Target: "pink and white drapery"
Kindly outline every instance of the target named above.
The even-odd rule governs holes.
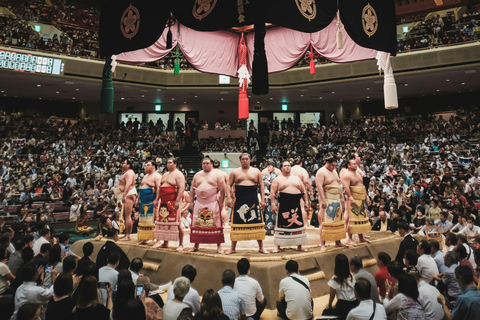
[[[227,31],[199,32],[181,25],[178,32],[172,30],[172,49],[166,49],[166,36],[168,29],[166,29],[156,43],[147,48],[123,53],[116,56],[117,61],[142,63],[155,61],[165,56],[178,44],[185,57],[193,67],[200,71],[236,77],[238,68],[238,47],[241,35]],[[281,27],[267,30],[265,38],[265,48],[268,64],[269,73],[284,71],[294,66],[305,53],[311,43],[314,49],[327,59],[336,62],[349,62],[372,59],[376,59],[377,51],[359,46],[349,37],[346,31],[342,28],[343,42],[343,49],[337,49],[337,19],[333,19],[329,26],[318,32],[312,33],[305,33]],[[246,35],[246,43],[248,50],[247,64],[250,74],[253,59],[254,45],[254,33]]]

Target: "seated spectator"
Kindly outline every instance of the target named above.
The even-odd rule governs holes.
[[[95,263],[91,260],[91,256],[93,253],[94,246],[91,242],[87,242],[83,245],[82,250],[84,255],[79,261],[78,259],[77,268],[75,272],[76,275],[81,276],[85,275],[86,271],[89,267],[90,266],[95,266]]]
[[[446,268],[447,268],[445,272],[441,274],[434,275],[429,284],[434,284],[434,280],[438,281],[440,282],[439,287],[440,291],[444,294],[448,301],[455,301],[462,291],[455,277],[455,270],[458,265],[458,254],[450,250],[445,256],[444,260]]]
[[[443,273],[447,269],[444,263],[444,258],[445,254],[440,250],[439,243],[437,240],[429,240],[429,241],[431,248],[431,255],[435,261],[436,264],[439,271],[439,273]]]
[[[61,255],[61,247],[57,244],[51,247],[49,251],[49,256],[47,265],[45,267],[45,274],[43,283],[43,287],[46,288],[52,286],[55,281],[56,274],[63,272],[63,267]]]
[[[333,314],[338,316],[341,319],[345,319],[349,311],[358,305],[358,302],[355,297],[354,290],[355,279],[350,272],[348,258],[342,254],[338,254],[335,259],[335,265],[334,274],[328,283],[330,290],[330,294],[327,309],[331,308],[335,297],[337,297],[337,302]]]
[[[457,244],[457,246],[455,246],[454,251],[455,252],[459,255],[458,256],[459,265],[465,265],[471,268],[473,274],[475,275],[475,273],[474,269],[472,265],[468,259],[468,255],[466,250],[464,246],[461,244]],[[473,254],[473,249],[472,252]]]
[[[132,280],[135,285],[138,279],[140,275],[139,273],[140,271],[143,267],[143,262],[141,258],[134,258],[131,262],[130,264],[130,268],[129,269],[132,276]]]
[[[455,271],[455,276],[459,283],[463,291],[463,293],[458,297],[455,305],[451,313],[446,306],[444,297],[440,295],[439,297],[439,301],[444,307],[444,311],[447,319],[462,320],[477,320],[480,313],[480,293],[473,281],[473,275],[470,269],[466,266],[459,266]]]
[[[95,277],[91,276],[86,276],[81,282],[78,290],[79,292],[76,302],[75,319],[78,320],[110,320],[110,312],[113,306],[112,297],[112,287],[108,282],[106,285],[107,296],[108,296],[106,307],[101,303],[98,302],[99,298],[97,289],[98,283]]]
[[[15,252],[11,253],[8,262],[8,267],[13,276],[15,276],[17,272],[17,271],[24,263],[21,256],[22,251],[26,246],[25,242],[21,239],[19,239],[14,242]],[[7,259],[7,256],[5,256],[5,259]]]
[[[366,272],[363,268],[363,263],[361,258],[357,256],[355,256],[350,259],[350,270],[353,275],[354,275],[355,281],[356,281],[361,278],[367,280],[370,284],[371,289],[370,298],[377,303],[380,302],[379,298],[379,294],[377,288],[376,282],[374,278],[370,273]]]
[[[467,225],[467,223],[466,216],[463,215],[458,218],[458,222],[451,230],[451,232],[457,233],[464,229]]]
[[[185,277],[179,277],[174,281],[173,285],[174,299],[172,300],[167,300],[164,306],[163,311],[163,320],[177,320],[178,317],[183,310],[190,308],[187,304],[182,303],[183,299],[190,290],[190,281]]]
[[[50,243],[51,236],[51,232],[50,229],[46,228],[43,228],[40,234],[40,238],[34,242],[33,250],[35,255],[36,255],[41,252],[40,251],[42,244],[46,243]]]
[[[117,284],[119,272],[115,269],[119,266],[120,257],[119,253],[115,251],[111,251],[109,255],[107,261],[107,265],[100,268],[99,271],[99,276],[98,278],[99,282],[106,282],[110,284],[111,290],[114,295],[117,289]],[[101,289],[103,301],[107,301],[107,290],[103,288]]]
[[[418,302],[422,305],[426,320],[435,320],[442,319],[444,315],[442,304],[438,303],[437,298],[441,293],[433,286],[422,280],[420,274],[415,272],[410,274],[415,278],[418,286],[419,297],[418,295]]]
[[[459,233],[464,235],[468,238],[468,243],[472,244],[475,239],[480,238],[480,227],[476,226],[475,223],[475,219],[472,215],[467,218],[467,223],[465,227],[459,231]]]
[[[419,272],[416,266],[417,266],[418,261],[418,257],[417,253],[412,250],[407,250],[405,253],[404,259],[403,262],[405,266],[405,271],[406,273],[415,272]]]
[[[453,224],[448,219],[448,213],[445,212],[441,212],[439,218],[439,220],[435,221],[435,225],[440,227],[440,231],[438,231],[442,234],[445,234],[449,232],[453,228]]]
[[[53,286],[47,289],[40,286],[37,286],[36,282],[39,277],[43,278],[43,268],[36,268],[35,264],[26,265],[23,269],[23,279],[25,279],[22,285],[20,285],[16,291],[14,300],[15,306],[14,316],[15,317],[21,306],[27,303],[38,303],[43,304],[47,303],[49,299],[53,296]]]
[[[419,294],[417,284],[413,276],[408,274],[400,274],[398,277],[398,293],[391,301],[388,297],[384,298],[383,304],[387,313],[388,314],[394,311],[397,313],[397,319],[424,319],[425,315],[422,305],[418,302]],[[387,283],[386,287],[387,295],[390,293],[391,285]]]
[[[220,298],[219,294],[212,289],[209,289],[204,293],[201,304],[201,311],[195,315],[194,320],[229,320],[229,317],[224,314],[222,307],[222,301]]]
[[[235,278],[235,274],[233,270],[227,269],[222,274],[222,282],[223,288],[218,291],[220,297],[222,302],[222,308],[230,320],[246,320],[246,309],[244,300],[241,297],[239,293],[234,290]]]
[[[187,305],[192,309],[194,313],[200,312],[200,298],[197,290],[194,289],[191,285],[194,281],[196,277],[197,273],[196,269],[193,265],[187,264],[182,268],[181,275],[182,277],[186,277],[190,282],[189,290],[185,297],[183,298],[182,302]],[[167,301],[175,299],[174,298],[173,286],[170,286],[167,295]]]
[[[111,318],[114,320],[118,320],[120,317],[127,302],[131,299],[135,299],[135,285],[130,279],[119,280],[114,301],[113,308],[111,314]]]
[[[387,267],[391,261],[391,258],[387,253],[383,252],[379,252],[376,259],[377,263],[377,267],[378,266],[380,270],[376,273],[375,277],[375,281],[379,291],[379,294],[382,299],[384,298],[386,293],[385,288],[385,283],[387,280],[391,283],[395,283],[396,281],[392,278],[390,276]]]
[[[235,281],[234,290],[238,292],[244,300],[246,307],[246,318],[252,318],[255,320],[259,320],[260,317],[266,305],[266,300],[263,294],[262,289],[258,281],[250,277],[249,278],[250,270],[250,264],[247,258],[241,258],[237,263],[237,270],[239,273],[239,277]]]
[[[309,282],[307,278],[298,274],[299,267],[297,262],[293,260],[289,260],[286,264],[287,277],[281,280],[279,287],[279,296],[281,301],[277,302],[277,315],[284,320],[293,319],[311,319],[313,315],[313,302],[311,298],[311,291]]]
[[[424,236],[426,236],[427,233],[427,227],[431,227],[434,226],[434,222],[433,218],[429,217],[426,217],[425,221],[425,225],[424,225],[419,229],[418,234]],[[430,228],[432,229],[428,229],[428,232],[429,234],[434,233],[439,233],[439,228]]]
[[[86,205],[82,205],[80,210],[80,214],[77,217],[75,231],[80,234],[85,235],[89,235],[95,232],[95,230],[87,225],[88,221],[87,207]]]
[[[102,215],[99,220],[99,222],[97,226],[96,237],[97,237],[101,234],[102,238],[103,237],[107,236],[109,230],[112,229],[112,223],[111,219],[107,216],[106,215]]]
[[[35,303],[27,303],[23,305],[22,305],[18,311],[17,315],[16,320],[34,320],[41,319],[42,313],[42,311],[41,304]]]
[[[144,320],[148,319],[146,316],[146,312],[145,307],[143,302],[137,299],[130,299],[125,305],[123,309],[122,308],[122,312],[119,316],[118,320],[129,320],[133,319],[138,320]]]
[[[73,320],[74,318],[73,310],[75,306],[75,302],[70,296],[73,291],[73,281],[71,273],[62,273],[58,275],[58,276],[54,284],[54,295],[50,298],[45,315],[45,320],[54,320],[58,319]]]
[[[445,244],[447,247],[448,251],[453,251],[453,250],[456,245],[458,241],[458,239],[456,235],[452,233],[447,233],[445,237]]]
[[[425,240],[422,240],[417,247],[418,261],[416,265],[417,270],[419,271],[420,275],[424,281],[428,283],[434,275],[439,273],[439,271],[435,261],[430,254],[431,252],[431,246],[429,242]]]
[[[9,267],[4,263],[6,259],[7,254],[7,250],[4,244],[0,245],[0,295],[9,294],[13,293],[13,291],[9,289],[9,284],[14,282],[15,281],[15,277],[9,269]]]
[[[379,219],[375,221],[374,225],[372,227],[372,231],[391,231],[392,233],[396,231],[394,224],[392,220],[387,218],[385,211],[380,211],[379,214]]]
[[[457,234],[457,240],[458,238],[457,245],[462,243],[466,251],[466,258],[470,263],[474,269],[476,268],[476,264],[474,260],[473,251],[468,241],[466,236],[463,234]]]
[[[150,291],[151,283],[149,278],[144,276],[140,276],[137,280],[137,285],[143,285],[145,293],[145,299],[146,319],[149,320],[159,320],[163,319],[163,312],[162,308],[164,305],[161,296],[157,295],[162,303],[160,306],[150,295]]]
[[[410,234],[410,230],[409,226],[406,221],[402,220],[398,223],[397,227],[400,236],[404,238],[400,244],[397,255],[395,259],[397,261],[402,263],[405,253],[406,250],[411,250],[416,251],[417,245],[418,245],[418,241]]]
[[[356,279],[356,282],[354,288],[355,295],[358,301],[359,301],[359,305],[350,311],[346,319],[349,320],[386,320],[387,316],[383,305],[372,300],[370,295],[372,291],[371,285],[369,281],[363,278]]]
[[[62,263],[63,265],[63,271],[64,273],[68,273],[73,277],[77,267],[77,257],[73,255],[66,256]]]

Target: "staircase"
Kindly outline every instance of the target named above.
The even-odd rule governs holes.
[[[187,172],[191,170],[197,172],[202,169],[202,157],[200,153],[198,152],[196,148],[188,147],[178,153],[178,157],[183,167]]]

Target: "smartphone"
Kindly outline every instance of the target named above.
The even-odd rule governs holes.
[[[68,255],[69,251],[69,248],[67,248],[69,247],[65,248],[65,251]]]
[[[46,266],[45,269],[45,273],[51,273],[52,267],[53,266]]]
[[[136,290],[136,297],[139,298],[140,298],[143,290],[143,287],[145,286],[141,285],[137,285]]]
[[[98,288],[101,289],[106,289],[107,287],[107,282],[98,282]]]

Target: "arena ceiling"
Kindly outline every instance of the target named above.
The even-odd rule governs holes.
[[[17,72],[3,71],[0,80],[0,97],[12,97],[69,102],[77,102],[92,103],[99,102],[101,81],[65,77],[57,77],[25,74]],[[250,105],[272,106],[284,103],[299,103],[316,101],[323,102],[356,101],[370,101],[383,99],[383,75],[355,80],[338,81],[331,83],[325,83],[288,88],[271,88],[269,95],[259,96],[250,95]],[[404,73],[395,75],[400,103],[402,98],[416,97],[480,91],[480,84],[478,80],[480,75],[480,63],[471,65]],[[166,105],[187,105],[195,110],[195,104],[203,105],[212,103],[225,104],[237,104],[238,98],[238,90],[236,86],[227,89],[223,87],[218,89],[193,88],[183,89],[158,89],[154,87],[121,84],[114,81],[115,95],[114,106],[154,104],[160,102]]]

